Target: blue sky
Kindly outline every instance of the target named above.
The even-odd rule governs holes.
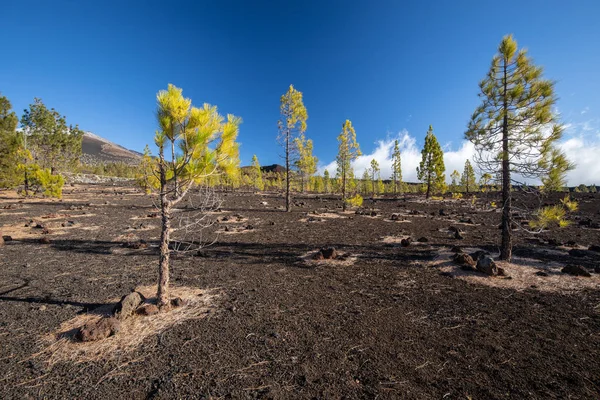
[[[263,165],[281,162],[276,141],[279,98],[291,83],[303,92],[309,115],[307,136],[315,142],[315,152],[323,168],[333,162],[337,149],[336,138],[345,119],[352,119],[364,157],[355,166],[358,172],[372,158],[379,158],[386,175],[389,141],[400,137],[406,154],[405,177],[414,177],[411,152],[418,152],[430,123],[447,151],[447,170],[461,167],[470,150],[462,140],[466,124],[477,103],[477,83],[484,76],[503,34],[511,33],[545,71],[545,76],[556,81],[557,106],[568,129],[564,145],[580,167],[570,175],[570,183],[591,182],[600,174],[600,166],[595,166],[595,151],[600,149],[600,79],[597,72],[600,64],[600,1],[506,1],[502,11],[499,2],[485,1],[239,1],[191,2],[125,1],[80,2],[4,0],[0,17],[0,33],[4,39],[0,72],[0,91],[10,99],[19,115],[36,96],[68,117],[67,121],[137,151],[152,141],[156,126],[154,115],[156,92],[173,82],[198,106],[205,102],[217,105],[222,113],[233,113],[243,118],[240,134],[242,164],[248,164],[255,153]]]

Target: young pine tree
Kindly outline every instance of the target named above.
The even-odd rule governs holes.
[[[328,171],[329,170],[325,170],[323,174],[323,188],[325,193],[329,193],[331,189],[330,175]]]
[[[306,131],[307,126],[306,121],[308,118],[307,110],[303,103],[303,94],[291,85],[288,90],[280,99],[280,118],[278,122],[278,126],[279,130],[278,139],[284,150],[286,186],[286,212],[291,212],[291,206],[290,166],[292,165],[297,154],[297,149],[295,145],[295,138]]]
[[[157,298],[159,307],[169,303],[169,272],[171,223],[173,209],[186,195],[195,184],[206,182],[207,178],[219,173],[231,176],[238,172],[235,159],[238,155],[236,141],[241,119],[230,114],[225,119],[217,111],[217,107],[205,104],[200,108],[193,107],[190,99],[183,97],[181,89],[169,84],[168,89],[159,91],[157,95],[157,116],[159,129],[155,136],[155,143],[159,150],[155,173],[159,176],[161,219],[159,272]],[[171,160],[165,159],[165,149],[171,149]],[[179,148],[179,154],[175,154],[175,147]]]
[[[476,181],[474,170],[468,158],[465,163],[464,170],[461,179],[461,184],[467,194],[471,191],[475,189]]]
[[[443,152],[433,132],[431,124],[425,138],[425,143],[421,153],[422,157],[419,167],[417,167],[417,178],[424,183],[426,187],[426,198],[429,198],[432,191],[436,192],[443,191],[445,183],[445,167],[443,157]]]
[[[398,140],[395,140],[394,145],[392,156],[392,170],[393,194],[402,193],[402,178],[401,155]]]
[[[380,177],[379,175],[380,171],[379,164],[375,159],[372,159],[370,166],[371,166],[369,171],[372,185],[372,197],[374,198],[378,190],[376,186],[377,182],[378,181]]]
[[[475,160],[481,170],[495,176],[500,175],[502,184],[502,218],[501,259],[510,261],[512,254],[512,240],[511,222],[512,211],[512,180],[518,176],[526,178],[536,178],[547,175],[550,165],[549,158],[554,155],[556,142],[561,138],[563,130],[553,109],[556,102],[553,82],[542,77],[542,68],[534,65],[524,50],[518,50],[517,43],[510,34],[502,39],[487,75],[479,84],[481,105],[476,108],[468,125],[466,136],[475,146],[476,151]]]
[[[347,208],[346,203],[346,196],[350,181],[355,179],[351,162],[361,155],[359,145],[356,140],[356,133],[350,120],[346,120],[342,126],[342,130],[338,138],[338,153],[336,158],[337,164],[337,174],[341,180],[341,186],[343,210],[344,212]]]
[[[456,170],[455,170],[450,174],[451,180],[451,191],[453,192],[457,192],[461,191],[460,185],[459,181],[461,176],[460,173]]]
[[[263,177],[260,165],[258,159],[256,155],[253,155],[252,160],[252,169],[251,176],[252,182],[255,188],[259,190],[264,190],[264,184]]]
[[[299,137],[295,139],[295,145],[298,152],[298,157],[295,163],[296,167],[298,170],[301,180],[301,192],[303,192],[305,188],[305,182],[307,185],[309,180],[316,172],[316,166],[318,161],[317,157],[313,156],[313,143],[311,139],[306,139],[302,132]]]

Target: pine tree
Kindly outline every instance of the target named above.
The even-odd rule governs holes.
[[[9,100],[5,96],[0,96],[0,187],[9,188],[17,186],[20,182],[20,174],[18,169],[19,159],[19,151],[21,143],[21,138],[16,130],[18,123],[18,119],[16,115],[12,110],[12,106]]]
[[[21,125],[24,131],[24,141],[25,147],[32,155],[34,163],[38,165],[43,169],[50,169],[52,174],[74,166],[79,159],[81,152],[83,133],[77,126],[67,125],[66,118],[62,116],[54,109],[48,109],[40,98],[35,98],[29,109],[24,111],[24,115],[21,119]]]
[[[378,181],[380,177],[379,174],[380,172],[379,163],[374,159],[373,158],[370,164],[370,176],[372,184],[372,195],[374,199],[377,189],[376,190],[376,185],[377,179]]]
[[[279,133],[277,138],[284,149],[286,182],[286,212],[291,212],[290,168],[297,155],[297,149],[295,145],[295,138],[306,131],[307,126],[306,121],[308,117],[307,111],[303,103],[303,94],[291,85],[288,90],[280,99],[280,119],[278,122]]]
[[[546,175],[550,167],[549,158],[556,154],[554,144],[561,138],[563,130],[553,109],[556,100],[553,82],[542,78],[542,68],[534,65],[524,50],[518,50],[517,43],[510,34],[502,39],[498,48],[498,52],[493,58],[489,72],[479,85],[482,104],[476,108],[468,125],[466,136],[475,146],[476,151],[475,160],[482,171],[501,176],[502,186],[502,222],[501,259],[510,261],[512,254],[511,210],[512,206],[511,184],[514,177],[536,178]]]
[[[370,184],[371,179],[370,177],[370,173],[369,169],[365,169],[361,178],[360,185],[360,192],[363,196],[367,197],[370,190],[371,185]]]
[[[155,173],[159,176],[160,192],[161,223],[159,273],[157,297],[159,306],[168,304],[170,244],[172,210],[186,195],[195,184],[206,182],[207,178],[220,173],[230,176],[238,173],[239,169],[235,167],[238,148],[236,140],[242,119],[229,114],[225,120],[217,111],[217,107],[205,103],[201,108],[193,107],[191,99],[184,98],[180,89],[169,83],[168,89],[159,91],[157,95],[157,116],[159,128],[155,135],[155,143],[159,150]],[[165,159],[165,148],[171,148],[171,160]],[[197,226],[197,222],[186,222],[186,226]],[[174,149],[177,145],[180,154],[177,156]],[[199,221],[205,218],[201,216]]]
[[[156,160],[152,157],[150,149],[147,144],[144,149],[142,158],[139,166],[137,175],[136,176],[136,180],[138,184],[146,193],[150,193],[153,189],[157,189],[159,186],[159,182],[158,178],[154,173],[156,166],[155,167]]]
[[[450,174],[451,180],[451,191],[453,192],[457,192],[461,191],[460,185],[459,181],[461,176],[460,173],[456,170],[455,170]]]
[[[331,186],[330,175],[328,171],[329,170],[325,170],[323,174],[323,188],[325,193],[329,193],[331,189]]]
[[[395,140],[394,145],[392,156],[392,172],[393,190],[393,194],[402,193],[402,176],[401,159],[401,155],[399,147],[399,143],[398,140]]]
[[[465,163],[464,170],[461,179],[461,184],[467,194],[469,193],[469,191],[474,189],[476,185],[476,179],[475,175],[474,170],[468,158]]]
[[[259,190],[264,190],[264,183],[261,168],[258,159],[256,155],[253,155],[252,160],[252,170],[251,177],[254,187]]]
[[[542,165],[547,171],[541,179],[542,185],[542,189],[545,193],[562,191],[565,187],[567,183],[566,178],[566,173],[570,170],[574,168],[574,165],[568,161],[562,152],[556,148],[550,149],[550,155],[542,161]]]
[[[342,130],[338,138],[338,153],[336,158],[337,164],[337,174],[341,179],[341,186],[343,210],[345,212],[347,208],[346,203],[346,194],[348,189],[352,190],[349,184],[354,180],[354,175],[352,165],[351,163],[361,154],[359,146],[356,140],[356,133],[350,120],[346,120],[342,126]],[[357,185],[353,181],[354,187]]]
[[[432,191],[443,191],[445,184],[445,168],[442,150],[433,132],[431,124],[425,138],[425,143],[422,152],[422,159],[418,168],[417,169],[417,178],[426,185],[426,198],[429,198]]]
[[[308,183],[310,177],[316,173],[316,168],[318,160],[317,157],[313,156],[313,143],[311,139],[306,139],[302,132],[299,137],[295,139],[295,145],[298,152],[298,158],[295,163],[301,179],[301,191],[304,192],[305,183]]]

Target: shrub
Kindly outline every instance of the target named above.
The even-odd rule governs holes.
[[[354,207],[361,207],[363,203],[363,197],[358,194],[355,195],[355,196],[351,198],[346,200],[347,204]]]
[[[561,202],[565,209],[569,211],[569,212],[573,212],[577,211],[578,207],[578,202],[571,200],[569,195],[566,195],[562,200],[561,198]]]
[[[553,206],[543,207],[536,212],[534,220],[530,221],[529,225],[533,228],[540,229],[547,229],[551,227],[560,227],[560,228],[568,226],[571,223],[565,219],[566,215],[566,209],[561,205],[555,205]]]
[[[430,199],[433,200],[439,200],[439,201],[443,200],[443,197],[441,196],[431,196]]]
[[[461,199],[463,198],[463,194],[461,193],[452,193],[452,199]]]
[[[64,185],[64,178],[60,175],[52,175],[50,169],[40,169],[38,168],[34,176],[33,183],[34,185],[38,185],[43,192],[43,196],[61,198],[62,196],[62,189]]]

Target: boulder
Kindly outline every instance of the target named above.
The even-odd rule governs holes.
[[[337,253],[335,249],[336,248],[330,247],[326,247],[328,248],[324,248],[320,249],[320,253],[322,254],[324,259],[334,259],[337,257]]]
[[[476,261],[481,257],[488,255],[490,255],[490,253],[486,251],[482,250],[478,250],[474,252],[469,255]]]
[[[479,271],[489,276],[493,276],[498,275],[498,268],[495,263],[492,257],[488,255],[484,255],[479,257],[477,261],[476,268]]]
[[[400,214],[396,213],[393,213],[390,218],[390,220],[394,221],[398,221],[401,220]]]
[[[145,316],[149,316],[157,314],[160,312],[159,308],[154,304],[147,303],[142,305],[135,310],[136,314]]]
[[[583,267],[578,265],[572,264],[569,264],[565,267],[560,271],[569,275],[586,277],[591,277],[591,274]]]
[[[472,267],[476,265],[476,263],[470,255],[463,253],[456,253],[453,258],[454,262],[460,265],[467,265]]]
[[[83,342],[97,341],[98,340],[104,339],[117,333],[120,329],[120,323],[115,317],[106,317],[95,321],[86,323],[76,334],[77,339]]]
[[[573,256],[574,257],[585,257],[589,255],[588,251],[587,250],[579,249],[573,249],[569,250],[569,255]]]
[[[402,239],[400,243],[402,247],[407,247],[412,243],[412,239],[409,237],[407,238]]]
[[[170,303],[172,307],[176,308],[185,305],[185,301],[181,298],[180,297],[176,297],[172,299],[171,299]]]
[[[123,296],[117,305],[115,306],[114,313],[115,316],[120,319],[125,319],[132,315],[140,305],[145,299],[143,295],[137,291],[133,291],[127,295]]]

